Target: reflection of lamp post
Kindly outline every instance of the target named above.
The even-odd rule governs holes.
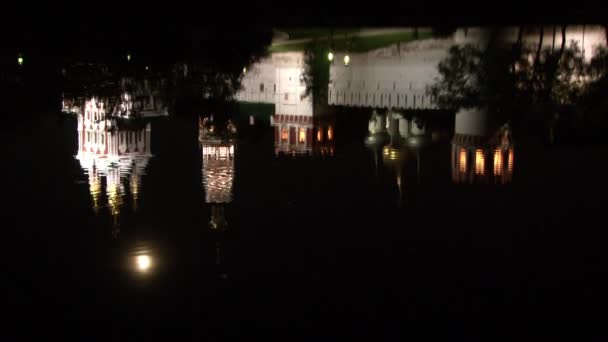
[[[330,63],[333,63],[334,58],[333,49],[333,28],[330,32],[330,37],[329,52],[327,56]]]
[[[347,66],[348,66],[350,61],[349,52],[349,44],[347,36],[347,33],[345,33],[345,37],[346,53],[344,57],[344,65]]]

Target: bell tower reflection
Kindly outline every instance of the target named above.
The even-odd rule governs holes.
[[[125,197],[131,197],[131,209],[137,212],[142,175],[145,175],[145,169],[151,157],[151,127],[149,123],[137,128],[121,128],[117,121],[106,114],[105,102],[96,98],[92,98],[85,101],[83,108],[78,116],[77,128],[78,142],[78,153],[75,157],[79,162],[88,178],[90,195],[92,200],[92,209],[96,214],[100,214],[102,208],[107,207],[113,222],[112,237],[117,237],[120,231],[120,218],[125,202]],[[105,181],[105,195],[103,190]]]
[[[478,183],[485,184],[489,183],[504,184],[510,183],[512,179],[514,158],[514,153],[510,124],[496,125],[487,111],[478,109],[473,110],[461,110],[456,114],[455,123],[455,132],[452,141],[451,159],[452,171],[452,178],[455,183]]]
[[[236,126],[229,120],[225,128],[217,127],[212,117],[199,118],[199,142],[202,153],[202,183],[205,193],[205,202],[211,205],[209,228],[212,232],[221,233],[228,231],[228,220],[226,219],[225,206],[232,201],[232,190],[235,172],[235,148]],[[217,235],[215,250],[216,256],[216,263],[221,269],[223,264],[222,239],[222,235]],[[220,277],[224,279],[228,276],[224,271],[220,271]]]

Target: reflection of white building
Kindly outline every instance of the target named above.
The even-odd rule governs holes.
[[[304,55],[300,52],[289,52],[287,53],[273,53],[270,57],[266,58],[251,66],[247,69],[241,83],[242,88],[236,95],[236,99],[243,102],[266,103],[275,104],[275,113],[282,115],[295,115],[312,116],[313,107],[312,102],[312,95],[305,96],[306,86],[301,80],[302,74],[304,70]]]
[[[77,132],[78,136],[78,153],[76,157],[88,176],[93,205],[93,209],[97,212],[103,206],[101,202],[103,181],[104,177],[106,181],[106,187],[107,204],[113,217],[117,219],[123,204],[123,198],[126,194],[124,182],[129,184],[128,189],[136,211],[139,194],[139,187],[148,162],[151,157],[151,128],[149,123],[142,129],[121,129],[117,127],[115,122],[107,117],[105,102],[93,98],[85,102],[84,113],[78,116]]]
[[[434,83],[439,74],[437,67],[439,62],[448,55],[449,48],[455,45],[470,44],[484,46],[489,38],[489,30],[481,28],[461,28],[448,38],[430,38],[392,45],[366,52],[349,54],[351,63],[347,66],[339,62],[344,58],[344,53],[336,53],[330,69],[330,83],[328,89],[328,104],[335,105],[381,108],[425,109],[435,109],[434,99],[425,91]],[[584,56],[587,61],[594,55],[598,46],[606,47],[606,29],[601,26],[568,25],[566,29],[566,43],[568,47],[573,40],[584,52]],[[543,28],[542,45],[544,49],[559,49],[561,45],[561,26],[548,26]],[[522,41],[527,46],[536,47],[541,40],[540,27],[527,27],[522,34]],[[501,30],[500,39],[511,44],[518,40],[519,27],[508,27]]]
[[[151,80],[146,79],[142,81],[137,81],[122,79],[122,85],[123,89],[128,88],[129,92],[124,92],[121,96],[121,100],[119,104],[118,113],[123,113],[120,116],[130,117],[134,115],[145,117],[162,116],[168,115],[168,106],[161,92],[166,88],[165,81],[152,82]]]
[[[334,125],[330,123],[324,123],[318,122],[313,125],[313,116],[278,115],[271,116],[271,125],[274,129],[275,154],[296,154],[300,155],[305,154],[326,155],[333,156],[334,152]]]
[[[488,183],[492,182],[503,184],[511,182],[513,170],[514,152],[509,125],[500,126],[493,122],[489,114],[483,110],[461,110],[456,114],[455,125],[455,132],[452,142],[451,158],[452,172],[452,178],[455,183]]]

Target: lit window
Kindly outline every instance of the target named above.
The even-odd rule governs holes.
[[[283,128],[281,132],[281,141],[283,142],[287,142],[288,140],[288,132],[287,128]]]
[[[306,133],[305,128],[299,128],[299,135],[298,140],[300,144],[302,144],[306,142]]]
[[[498,176],[502,174],[502,162],[503,164],[502,157],[502,152],[500,149],[496,149],[494,155],[494,175]]]
[[[476,151],[475,164],[475,173],[478,175],[484,175],[485,164],[485,160],[482,149],[477,149]]]
[[[459,170],[461,173],[465,173],[467,168],[467,154],[465,149],[460,149],[459,156]]]

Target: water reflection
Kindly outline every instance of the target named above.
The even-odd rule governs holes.
[[[225,125],[214,122],[212,115],[208,117],[199,118],[199,142],[202,153],[202,181],[205,194],[205,202],[211,204],[211,210],[209,227],[212,232],[222,233],[228,230],[228,223],[225,212],[225,206],[232,201],[232,191],[235,174],[235,149],[236,127],[230,119]],[[228,276],[223,266],[223,247],[224,243],[223,235],[216,235],[215,240],[215,264],[220,268],[218,276],[222,279],[227,279]]]
[[[511,182],[513,171],[514,153],[510,124],[497,125],[492,119],[490,114],[484,110],[474,109],[476,110],[462,110],[456,114],[454,136],[452,142],[451,156],[452,178],[455,183],[492,183],[505,184]]]
[[[333,156],[335,151],[334,146],[334,124],[320,119],[313,120],[313,115],[273,115],[271,118],[271,125],[274,129],[275,154],[308,155]]]
[[[141,276],[149,275],[157,268],[158,264],[157,256],[154,252],[153,244],[149,241],[138,241],[129,249],[127,258],[128,262],[128,268],[138,275]]]
[[[95,213],[99,213],[102,208],[107,207],[113,219],[114,227],[112,235],[116,237],[119,232],[119,218],[126,198],[131,198],[131,209],[137,212],[141,182],[147,165],[152,156],[151,149],[151,128],[150,123],[145,123],[129,128],[124,127],[115,119],[108,115],[106,102],[94,97],[86,100],[77,121],[78,151],[76,157],[88,178],[90,194],[92,199],[92,207]],[[105,200],[103,195],[104,179],[105,181]]]
[[[389,172],[393,183],[398,191],[398,204],[401,205],[408,182],[420,183],[421,177],[421,158],[423,148],[439,139],[438,131],[431,129],[428,123],[416,117],[406,117],[404,113],[388,110],[383,113],[373,110],[368,123],[368,135],[365,142],[367,146],[374,154],[374,160],[375,172],[377,176],[380,162]],[[409,177],[405,176],[406,164],[415,163],[415,172]]]
[[[164,116],[168,115],[168,100],[165,94],[167,86],[166,81],[162,80],[150,80],[146,79],[137,81],[129,78],[122,78],[118,84],[106,84],[97,91],[92,92],[96,94],[96,98],[78,93],[69,95],[64,94],[62,101],[62,110],[64,113],[83,114],[86,109],[94,113],[92,119],[96,121],[104,120],[97,113],[97,111],[103,111],[103,118],[107,117],[129,119],[143,117],[151,117]]]

